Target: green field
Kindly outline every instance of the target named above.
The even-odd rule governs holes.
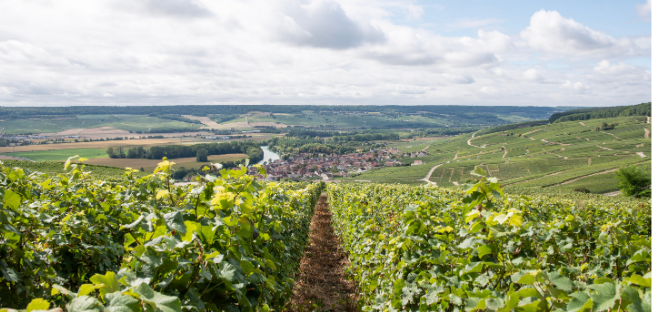
[[[28,161],[6,160],[0,160],[4,167],[11,168],[20,167],[28,173],[40,172],[47,175],[52,179],[58,179],[58,175],[65,173],[64,166],[64,162],[52,161],[32,162]],[[84,171],[90,172],[91,177],[102,180],[117,181],[121,181],[126,169],[106,166],[85,164]],[[135,172],[134,175],[139,177],[147,174],[144,172]]]
[[[79,149],[44,150],[42,151],[25,152],[5,153],[0,155],[4,155],[16,157],[21,157],[29,159],[36,161],[54,161],[65,160],[72,156],[78,155],[81,157],[90,159],[95,158],[107,158],[106,149],[77,148]]]
[[[146,131],[156,132],[155,129],[176,128],[200,129],[202,125],[154,117],[150,117],[146,115],[78,115],[73,118],[61,118],[49,119],[41,118],[15,119],[5,120],[0,123],[0,131],[8,134],[49,133],[54,133],[72,129],[86,128],[109,127],[121,130],[130,131]]]
[[[606,193],[618,190],[614,171],[620,167],[632,164],[642,166],[650,163],[650,139],[645,137],[644,127],[651,127],[645,121],[645,117],[621,117],[585,121],[583,125],[576,121],[564,122],[529,128],[516,129],[477,136],[473,139],[471,134],[429,141],[415,141],[395,143],[388,145],[404,151],[417,151],[428,147],[429,156],[421,158],[426,164],[417,166],[375,169],[354,177],[344,179],[344,181],[360,180],[374,182],[419,184],[433,166],[441,164],[431,175],[430,180],[439,186],[448,187],[463,183],[474,178],[470,173],[475,166],[480,166],[499,179],[504,186],[511,187],[536,187],[565,190],[566,192],[583,186],[596,193]],[[612,123],[617,122],[618,126],[614,129],[606,131],[595,131],[603,122]],[[404,163],[412,163],[416,158],[399,159]]]
[[[248,121],[249,123],[262,122],[272,122],[294,126],[315,127],[327,126],[331,127],[349,129],[372,128],[401,128],[438,127],[468,125],[473,125],[476,123],[472,120],[458,120],[454,121],[444,116],[437,116],[431,115],[427,117],[415,114],[394,116],[390,115],[368,113],[364,114],[338,115],[320,115],[309,112],[304,112],[304,114],[278,114],[270,116],[256,115],[238,118],[225,122],[225,124]],[[518,121],[529,120],[528,118],[512,115],[500,115],[497,120],[503,123]]]

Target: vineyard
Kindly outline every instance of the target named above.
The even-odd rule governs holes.
[[[107,182],[96,179],[80,165],[68,161],[66,172],[55,179],[39,173],[26,174],[23,169],[0,166],[0,193],[3,207],[0,213],[0,303],[3,307],[22,308],[31,311],[63,308],[69,311],[164,311],[267,311],[272,307],[282,307],[292,293],[293,277],[307,241],[308,226],[316,202],[324,185],[320,183],[270,183],[262,185],[243,167],[229,171],[222,169],[220,178],[206,174],[196,186],[172,187],[169,173],[173,163],[163,160],[153,175],[141,177],[128,170],[119,182]]]
[[[607,203],[587,197],[583,201],[553,196],[506,196],[495,179],[487,178],[484,171],[478,168],[472,173],[479,179],[478,183],[469,187],[466,193],[456,190],[393,185],[351,184],[329,186],[329,199],[335,226],[349,255],[351,272],[362,290],[362,311],[617,311],[650,311],[650,204],[625,201]]]
[[[219,177],[209,174],[198,178],[196,185],[174,187],[170,174],[174,163],[164,159],[151,176],[127,169],[120,178],[103,182],[71,157],[58,175],[0,165],[0,243],[0,304],[5,308],[77,312],[198,311],[281,311],[290,307],[301,257],[311,257],[312,247],[307,249],[309,226],[320,193],[327,191],[336,239],[348,255],[349,275],[356,282],[361,311],[651,311],[650,234],[650,203],[588,194],[569,196],[525,190],[505,195],[499,184],[478,166],[472,173],[478,181],[465,190],[378,184],[262,183],[243,166],[232,170],[221,169]],[[264,175],[264,168],[256,164],[256,170]]]

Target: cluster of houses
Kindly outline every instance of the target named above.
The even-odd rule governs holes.
[[[0,138],[4,139],[13,140],[31,140],[42,139],[46,139],[49,137],[45,135],[10,135],[2,133],[0,133]]]
[[[370,151],[362,153],[353,153],[344,155],[303,153],[291,156],[286,159],[278,159],[264,166],[267,172],[266,180],[279,180],[284,178],[297,179],[318,179],[329,180],[335,177],[343,177],[358,173],[364,172],[373,168],[401,166],[402,163],[395,159],[403,156],[402,152],[395,148],[383,148],[381,149],[371,149]],[[422,162],[418,160],[416,162]]]

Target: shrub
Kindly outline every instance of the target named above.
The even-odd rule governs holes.
[[[630,166],[621,168],[616,172],[619,188],[624,195],[631,196],[638,198],[645,197],[649,198],[651,193],[650,187],[651,183],[650,171],[632,165]]]
[[[572,190],[575,192],[588,193],[592,193],[591,192],[588,188],[584,187],[579,187]]]

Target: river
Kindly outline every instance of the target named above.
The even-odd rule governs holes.
[[[263,164],[263,162],[267,161],[268,163],[275,160],[280,159],[280,156],[276,153],[270,150],[269,150],[267,146],[261,146],[262,151],[263,149],[264,154],[263,159],[257,164]]]

